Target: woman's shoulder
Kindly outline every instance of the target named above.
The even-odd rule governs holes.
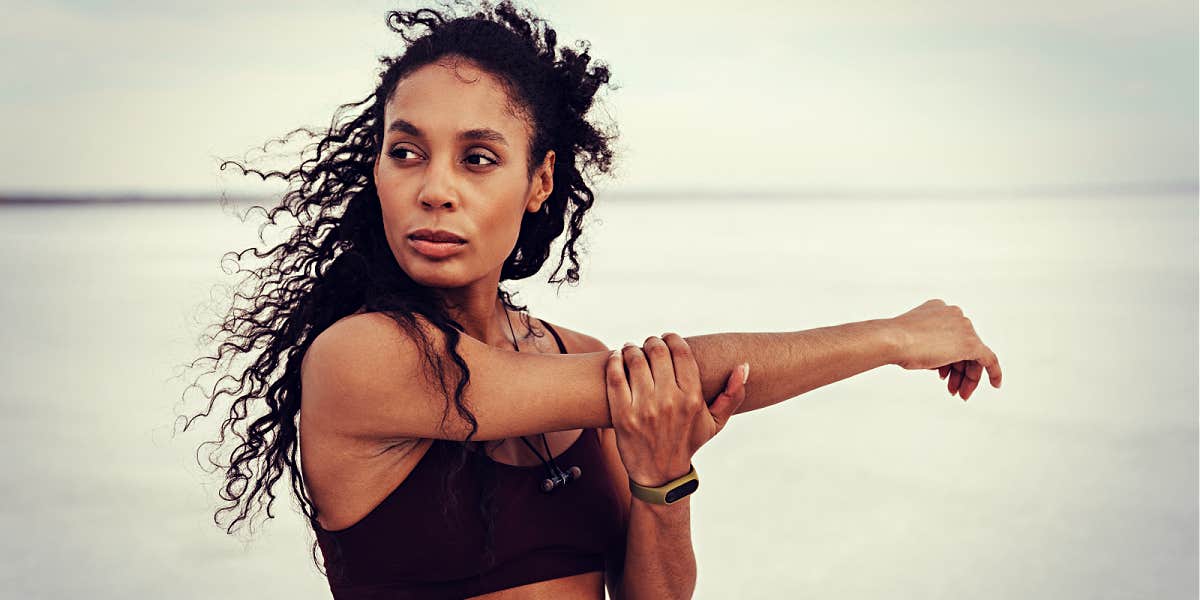
[[[551,326],[561,337],[568,353],[587,353],[605,351],[610,350],[602,341],[593,336],[579,332],[555,322],[549,322],[539,317],[534,317],[539,324]]]
[[[356,346],[368,345],[372,346],[383,343],[393,343],[407,336],[391,318],[381,312],[368,312],[361,309],[354,313],[344,316],[316,337],[339,339]],[[607,351],[611,349],[602,341],[596,337],[555,322],[548,321],[539,317],[533,317],[533,324],[538,331],[537,336],[549,341],[548,347],[543,351],[558,352],[550,329],[560,337],[567,353],[572,354]],[[421,317],[416,320],[431,334],[438,333]],[[322,340],[327,346],[333,340]]]

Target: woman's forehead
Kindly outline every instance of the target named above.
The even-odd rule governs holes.
[[[385,107],[385,122],[390,123],[400,119],[413,123],[428,135],[453,135],[466,129],[488,128],[500,131],[510,139],[529,135],[527,123],[514,108],[514,104],[502,82],[495,76],[467,60],[435,62],[421,67],[404,77],[397,83]]]

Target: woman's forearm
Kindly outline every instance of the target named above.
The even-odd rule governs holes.
[[[721,393],[734,366],[743,362],[750,362],[749,380],[746,385],[746,399],[737,412],[746,412],[781,402],[812,390],[895,361],[902,342],[890,320],[878,319],[792,332],[734,333],[708,334],[685,338],[695,357],[699,369],[704,398],[710,401]]]
[[[741,413],[779,403],[817,388],[899,360],[904,341],[903,334],[890,319],[879,319],[791,332],[740,332],[705,334],[685,338],[697,363],[703,396],[710,404],[723,390],[736,365],[749,361],[750,369],[743,402],[737,412]],[[613,426],[608,404],[605,370],[610,351],[563,355],[559,354],[521,353],[498,350],[516,363],[498,365],[482,399],[496,402],[508,416],[529,414],[536,422],[516,431],[521,435],[544,431]],[[528,373],[527,377],[513,378],[511,373]],[[547,406],[528,406],[542,400]],[[480,373],[481,380],[492,373]]]
[[[696,582],[696,564],[690,532],[690,498],[686,497],[671,505],[652,505],[637,499],[631,501],[624,565],[620,581],[620,593],[613,595],[614,600],[622,600],[692,598]]]

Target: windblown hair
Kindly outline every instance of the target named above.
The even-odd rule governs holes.
[[[217,410],[218,401],[228,401],[228,412],[215,439],[200,445],[212,466],[223,471],[222,504],[213,520],[232,534],[263,511],[271,519],[277,481],[286,474],[299,507],[315,526],[317,511],[306,492],[298,462],[298,418],[301,402],[300,361],[314,339],[334,322],[361,309],[387,314],[423,348],[424,359],[446,397],[444,418],[452,408],[470,427],[456,469],[446,475],[445,489],[468,462],[469,447],[479,424],[462,399],[471,373],[457,350],[462,329],[431,290],[413,281],[398,264],[385,238],[378,193],[373,180],[373,163],[382,152],[385,107],[397,83],[414,70],[447,57],[468,59],[498,78],[532,129],[528,168],[530,177],[551,149],[556,155],[552,192],[537,213],[525,213],[515,247],[502,266],[500,281],[524,279],[538,273],[550,256],[552,242],[566,229],[568,235],[549,283],[578,282],[579,266],[576,244],[594,197],[588,182],[611,171],[615,133],[594,125],[587,117],[598,89],[609,81],[605,64],[592,62],[586,40],[571,48],[559,46],[556,33],[546,22],[505,0],[496,6],[484,1],[465,17],[455,17],[453,5],[387,13],[387,25],[407,43],[403,55],[382,58],[378,87],[362,100],[339,106],[328,129],[319,133],[300,127],[277,141],[302,133],[317,141],[306,147],[300,165],[285,171],[252,169],[234,160],[221,163],[247,174],[287,182],[287,191],[272,209],[256,206],[266,218],[259,233],[284,213],[298,223],[288,239],[263,252],[256,248],[227,253],[249,289],[236,291],[219,330],[204,340],[215,345],[214,354],[191,361],[211,368],[200,377],[224,372],[209,389],[195,382],[189,388],[203,389],[208,407],[184,420],[183,430]],[[418,322],[418,317],[445,333],[443,348],[437,350]],[[487,497],[480,500],[490,555],[492,527]],[[507,308],[523,311],[502,288],[497,293]],[[449,367],[459,372],[452,394],[445,382]],[[248,252],[260,263],[247,269],[241,263]],[[248,365],[235,375],[234,359],[244,359]]]

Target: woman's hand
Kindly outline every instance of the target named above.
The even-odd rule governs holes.
[[[971,322],[958,306],[946,305],[941,299],[933,299],[891,320],[900,332],[903,340],[898,365],[906,369],[936,369],[944,380],[949,374],[948,390],[952,396],[957,392],[965,402],[979,384],[984,368],[988,373],[990,382],[996,389],[1001,386],[1002,374],[997,357],[978,337]]]
[[[675,333],[668,333],[661,337],[648,337],[642,349],[628,342],[622,350],[613,351],[606,366],[609,407],[619,452],[631,480],[641,485],[656,487],[684,475],[689,471],[692,454],[719,432],[745,399],[744,386],[749,366],[747,362],[734,368],[723,392],[709,406],[702,396],[698,367],[686,341]]]

